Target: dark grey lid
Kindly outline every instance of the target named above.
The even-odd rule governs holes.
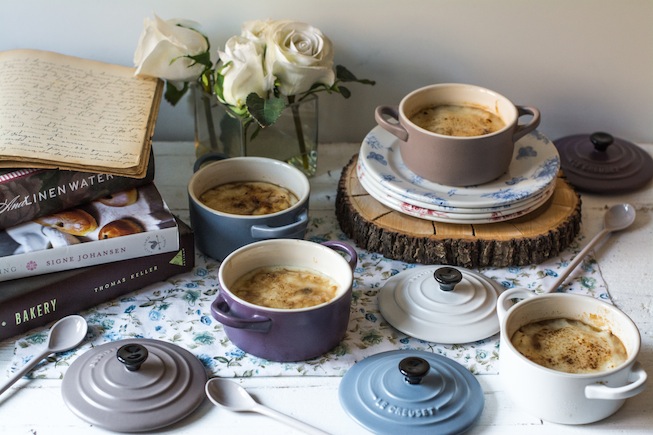
[[[653,160],[650,155],[634,144],[604,132],[597,132],[590,134],[582,134],[563,137],[554,141],[556,147],[560,156],[562,171],[569,182],[579,190],[596,193],[615,193],[632,191],[644,186],[653,176]]]
[[[141,432],[161,428],[177,422],[195,410],[205,398],[204,387],[207,380],[207,375],[203,365],[193,354],[174,344],[152,339],[129,339],[104,344],[96,347],[77,358],[66,372],[62,385],[62,392],[65,403],[76,415],[94,425],[117,432]]]

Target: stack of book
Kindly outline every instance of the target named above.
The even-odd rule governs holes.
[[[0,53],[0,94],[4,103],[0,113],[0,169],[0,209],[0,339],[11,337],[191,269],[194,265],[194,243],[192,230],[172,214],[153,182],[155,167],[151,146],[151,138],[162,91],[160,81],[133,78],[133,69],[46,52],[19,50]]]

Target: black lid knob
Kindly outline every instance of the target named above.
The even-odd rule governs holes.
[[[409,357],[402,359],[399,363],[399,370],[409,384],[414,385],[419,384],[430,369],[429,363],[424,359],[417,357]]]
[[[596,132],[590,135],[590,140],[594,146],[595,150],[603,152],[614,142],[613,136],[608,133],[602,132]]]
[[[439,283],[441,290],[446,291],[452,291],[457,284],[462,280],[462,273],[458,269],[451,267],[440,267],[434,271],[434,276],[435,280]]]
[[[125,344],[117,350],[117,359],[130,371],[137,371],[148,357],[148,351],[146,347],[137,343]]]

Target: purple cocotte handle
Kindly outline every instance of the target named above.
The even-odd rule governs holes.
[[[267,317],[256,314],[252,314],[249,318],[239,317],[232,314],[229,304],[225,299],[222,291],[220,291],[211,306],[211,311],[214,318],[224,325],[233,328],[250,330],[256,332],[269,332],[271,325],[271,319]]]
[[[358,259],[357,254],[354,248],[348,244],[344,242],[338,241],[328,241],[320,243],[336,251],[343,252],[349,256],[348,262],[353,272],[357,264]]]
[[[404,142],[408,140],[409,135],[405,128],[399,123],[399,115],[397,107],[385,106],[378,106],[375,110],[375,119],[379,126],[380,126]],[[389,118],[394,121],[390,123]]]

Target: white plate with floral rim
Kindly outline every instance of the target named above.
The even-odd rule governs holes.
[[[445,210],[433,206],[427,205],[402,197],[398,197],[390,191],[375,183],[368,177],[362,177],[359,173],[359,181],[368,193],[380,202],[389,207],[413,216],[428,219],[456,223],[460,221],[479,223],[485,223],[511,219],[520,216],[525,212],[529,212],[543,204],[547,199],[551,197],[555,189],[555,183],[534,197],[509,206],[491,209],[449,209]],[[475,210],[469,213],[464,210]],[[482,212],[476,210],[487,210]]]
[[[414,217],[427,220],[453,224],[483,224],[503,222],[520,217],[535,210],[547,202],[552,195],[555,189],[546,190],[546,194],[536,201],[530,203],[527,207],[515,212],[509,211],[507,212],[499,211],[485,215],[474,214],[453,216],[449,213],[420,207],[397,199],[388,195],[388,193],[380,191],[375,187],[369,184],[368,179],[362,179],[360,182],[363,188],[375,199],[382,204],[398,212]]]
[[[376,189],[378,193],[391,197],[401,202],[404,202],[417,207],[444,213],[452,218],[469,218],[469,215],[475,215],[474,218],[490,217],[499,214],[503,215],[516,212],[531,206],[535,202],[539,200],[545,195],[550,196],[556,185],[556,179],[553,179],[549,186],[545,187],[544,190],[530,197],[507,204],[495,207],[481,208],[467,208],[447,206],[440,206],[436,204],[426,203],[400,194],[387,188],[373,177],[368,176],[367,171],[363,162],[359,160],[356,167],[358,179],[365,179],[366,184]]]
[[[529,198],[546,189],[557,175],[560,165],[560,161],[557,149],[549,139],[536,130],[522,138],[516,143],[512,161],[508,171],[498,179],[482,185],[463,187],[448,186],[428,181],[418,176],[408,169],[402,160],[398,144],[399,139],[382,128],[378,126],[369,132],[362,143],[359,156],[369,176],[374,178],[376,182],[404,197],[411,198],[421,202],[447,207],[476,208],[485,208],[498,207]]]

